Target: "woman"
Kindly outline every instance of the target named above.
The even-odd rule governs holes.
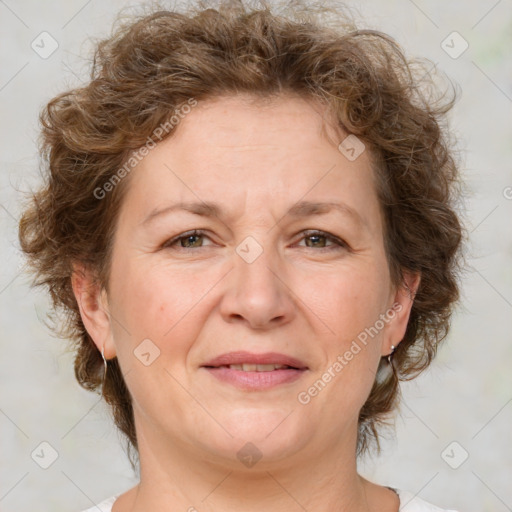
[[[76,343],[75,373],[82,387],[100,389],[140,463],[140,484],[89,509],[115,512],[181,510],[414,511],[443,511],[404,490],[377,485],[357,474],[356,458],[378,445],[378,428],[398,405],[399,381],[414,377],[429,365],[446,333],[458,292],[457,276],[462,227],[453,206],[459,172],[440,126],[453,101],[437,102],[423,94],[413,68],[394,41],[382,33],[359,30],[339,14],[335,30],[314,19],[279,16],[268,7],[257,10],[225,4],[217,9],[192,8],[187,12],[158,11],[120,26],[112,37],[98,44],[91,83],[53,98],[42,113],[43,153],[48,166],[47,182],[33,197],[20,222],[20,241],[33,266],[37,284],[48,285],[55,308],[64,312],[66,321],[54,328]]]

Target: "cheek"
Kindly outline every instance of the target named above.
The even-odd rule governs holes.
[[[359,286],[350,287],[345,286],[331,303],[329,308],[330,316],[324,316],[325,322],[335,333],[326,335],[316,340],[321,342],[324,357],[321,365],[301,391],[297,398],[300,404],[307,403],[310,413],[323,418],[327,435],[338,436],[340,421],[346,421],[350,418],[356,422],[360,410],[366,401],[375,380],[375,376],[381,355],[381,342],[383,331],[371,331],[382,312],[381,301],[377,300],[371,289],[361,290]]]
[[[200,325],[196,318],[200,311],[201,298],[205,296],[214,284],[214,279],[208,279],[207,275],[198,280],[197,271],[193,274],[185,269],[171,269],[165,266],[147,266],[135,261],[125,263],[123,273],[119,272],[117,282],[113,284],[113,295],[117,298],[115,316],[127,330],[116,330],[124,339],[129,331],[131,341],[128,345],[131,350],[144,339],[150,338],[163,353],[171,347],[175,350],[181,345],[187,344],[194,334],[191,330]]]
[[[388,298],[388,280],[379,265],[370,264],[362,266],[349,266],[337,272],[331,272],[328,279],[324,280],[325,285],[320,286],[313,281],[309,281],[303,287],[303,295],[308,298],[307,304],[325,326],[325,331],[330,333],[337,348],[341,349],[367,328],[371,327],[385,310]]]
[[[316,406],[324,410],[324,414],[331,416],[333,424],[338,424],[336,416],[340,410],[357,412],[365,402],[373,384],[381,355],[381,341],[386,325],[380,319],[380,315],[386,312],[389,288],[389,282],[385,267],[376,261],[364,265],[347,267],[338,272],[330,274],[325,286],[311,285],[304,285],[302,293],[309,297],[308,306],[321,321],[317,323],[324,334],[316,340],[321,343],[324,356],[322,365],[311,379],[311,394],[305,388],[306,399],[316,400]]]
[[[201,299],[212,288],[214,280],[194,278],[186,271],[153,266],[145,266],[134,260],[132,264],[124,266],[124,271],[118,273],[118,279],[112,289],[113,295],[116,299],[113,324],[116,350],[128,388],[134,400],[134,406],[154,416],[158,416],[158,412],[164,405],[170,394],[174,396],[173,401],[175,409],[171,416],[175,418],[186,413],[187,397],[177,382],[186,382],[187,357],[196,339],[205,320]],[[148,360],[142,356],[149,352]],[[157,348],[147,342],[148,338]]]

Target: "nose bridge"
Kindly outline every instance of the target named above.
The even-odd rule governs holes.
[[[266,230],[261,229],[257,234],[249,235],[239,243],[233,256],[234,268],[229,281],[229,286],[223,304],[223,314],[230,319],[243,317],[252,327],[262,328],[270,324],[274,325],[277,321],[284,322],[290,319],[293,313],[293,302],[288,289],[284,283],[284,279],[279,274],[283,267],[279,259],[279,255],[271,236],[266,235]],[[259,242],[266,236],[265,245]]]
[[[264,235],[262,230],[257,234],[248,236],[236,246],[235,271],[237,278],[236,286],[243,288],[242,292],[249,296],[254,295],[254,301],[260,295],[268,301],[275,293],[279,292],[280,287],[276,275],[276,270],[281,266],[278,257],[276,248],[272,239],[269,235],[262,244]]]

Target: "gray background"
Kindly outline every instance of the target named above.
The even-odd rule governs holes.
[[[511,320],[512,316],[512,225],[511,120],[512,94],[512,0],[457,2],[414,0],[372,1],[347,3],[360,11],[367,27],[380,29],[394,36],[410,56],[426,56],[460,86],[462,95],[451,116],[452,128],[459,141],[464,176],[469,190],[466,219],[472,240],[467,252],[470,269],[464,279],[462,304],[457,313],[449,338],[431,369],[420,378],[403,386],[404,400],[396,420],[396,437],[390,433],[384,441],[382,457],[362,461],[361,471],[375,481],[408,490],[433,503],[467,512],[512,510],[512,370]],[[0,366],[0,510],[79,511],[136,483],[107,411],[95,395],[80,389],[73,376],[72,359],[64,341],[52,337],[43,323],[49,304],[42,290],[30,289],[17,243],[17,219],[21,209],[22,192],[38,184],[37,117],[40,108],[54,95],[87,79],[90,44],[87,37],[106,37],[118,9],[138,2],[83,0],[40,2],[33,0],[0,0],[0,48],[1,162],[0,185],[1,259],[0,278],[1,351]],[[455,30],[469,43],[469,48],[456,59],[448,55],[440,44]],[[30,47],[44,30],[58,42],[58,49],[45,60]],[[52,451],[38,445],[46,440],[59,456],[46,471],[31,458],[48,463]],[[456,52],[462,41],[447,39]]]

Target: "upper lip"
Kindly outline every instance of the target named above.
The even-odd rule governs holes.
[[[222,354],[202,365],[203,366],[215,367],[246,363],[247,364],[268,364],[285,365],[299,369],[307,369],[307,366],[303,362],[296,358],[282,354],[273,352],[269,352],[257,354],[244,351],[236,351]]]

